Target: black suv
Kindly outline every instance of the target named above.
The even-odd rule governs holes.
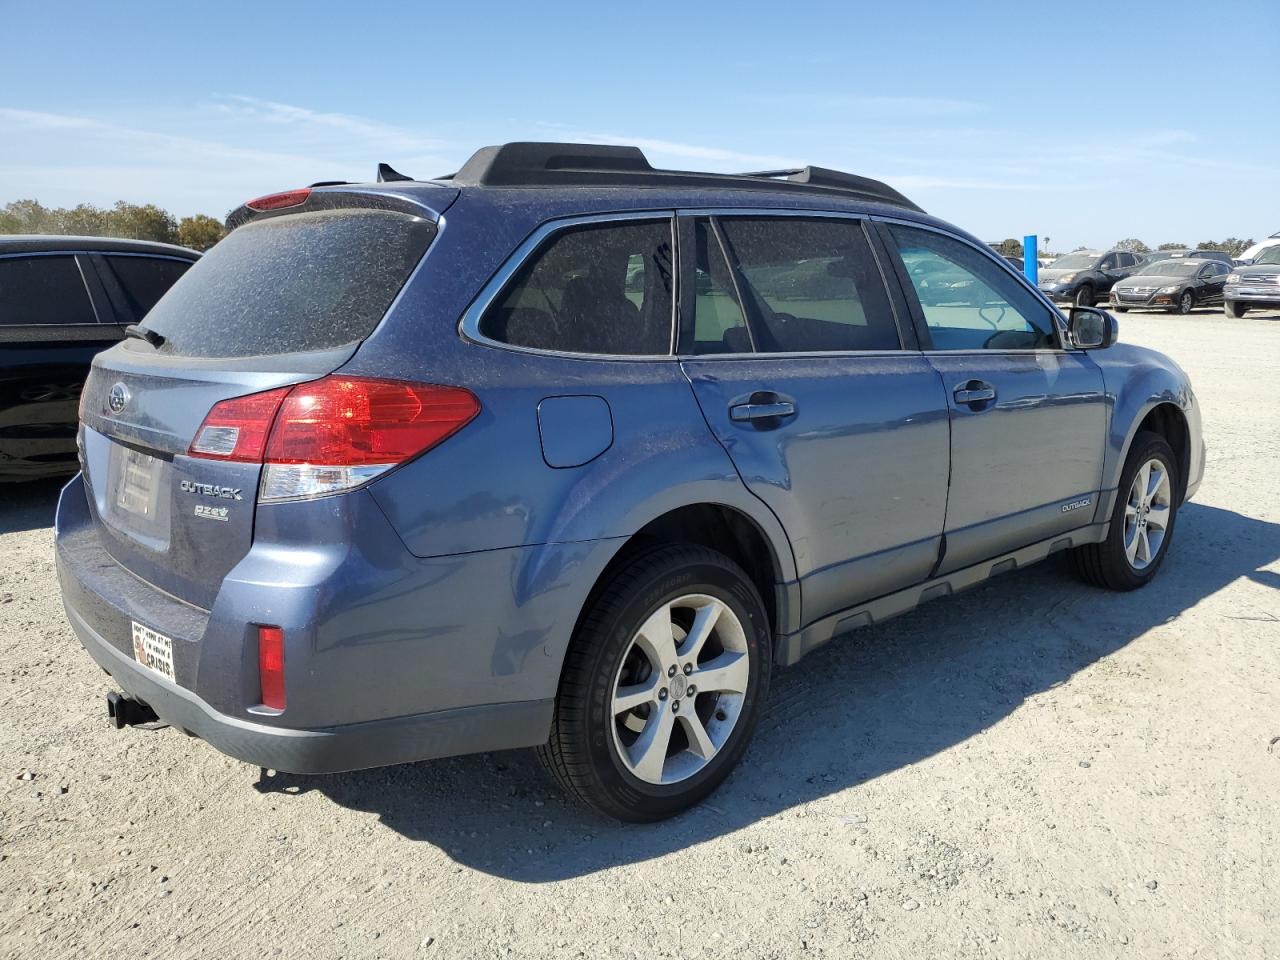
[[[1131,275],[1144,259],[1134,253],[1120,250],[1110,250],[1105,252],[1091,251],[1077,251],[1060,257],[1038,272],[1038,285],[1041,291],[1055,301],[1073,303],[1078,306],[1092,306],[1109,292],[1116,282]]]
[[[201,256],[197,251],[166,244],[119,239],[54,236],[0,236],[0,482],[71,474],[77,470],[76,436],[79,395],[94,355],[124,338],[126,326],[138,322],[180,276]]]

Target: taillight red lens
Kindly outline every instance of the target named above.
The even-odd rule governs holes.
[[[475,396],[464,388],[334,375],[294,387],[280,407],[263,458],[269,464],[315,464],[347,466],[396,464],[426,451],[463,427],[477,415],[481,406]]]
[[[200,427],[188,452],[191,457],[265,464],[258,502],[322,496],[361,486],[388,469],[430,449],[469,423],[480,411],[480,401],[465,388],[333,375],[319,380],[230,399],[216,404]]]
[[[281,710],[285,708],[284,661],[284,640],[282,628],[273,626],[258,626],[258,650],[261,702],[266,707]]]
[[[304,204],[311,193],[310,188],[301,188],[258,197],[247,202],[245,206],[255,211],[262,212]]]
[[[188,454],[209,459],[261,463],[268,435],[280,404],[292,388],[285,387],[234,398],[217,403],[206,417],[196,434]]]

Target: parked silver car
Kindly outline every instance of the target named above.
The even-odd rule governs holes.
[[[1237,268],[1227,276],[1224,294],[1224,310],[1231,317],[1240,318],[1251,308],[1280,309],[1280,244],[1264,249],[1250,265]]]

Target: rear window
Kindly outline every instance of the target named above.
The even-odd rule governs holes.
[[[0,326],[12,326],[96,323],[96,318],[75,257],[70,255],[0,258]]]
[[[135,320],[141,320],[170,287],[190,268],[191,262],[182,260],[140,256],[107,255],[105,259],[118,282],[125,301],[125,308]]]
[[[328,349],[362,340],[372,332],[434,237],[436,228],[430,221],[395,212],[340,210],[271,218],[239,227],[212,248],[149,312],[145,325],[166,337],[161,352],[197,357],[242,357]]]

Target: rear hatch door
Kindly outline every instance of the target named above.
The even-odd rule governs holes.
[[[437,233],[432,210],[390,208],[386,198],[370,195],[377,207],[359,205],[368,199],[352,192],[345,205],[269,216],[237,228],[205,255],[154,307],[142,324],[161,338],[159,345],[133,338],[97,356],[85,387],[82,411],[82,464],[91,503],[106,550],[126,569],[174,596],[204,609],[211,607],[224,577],[246,554],[252,542],[261,464],[191,456],[191,445],[207,415],[221,401],[322,377],[342,366],[387,311]]]

